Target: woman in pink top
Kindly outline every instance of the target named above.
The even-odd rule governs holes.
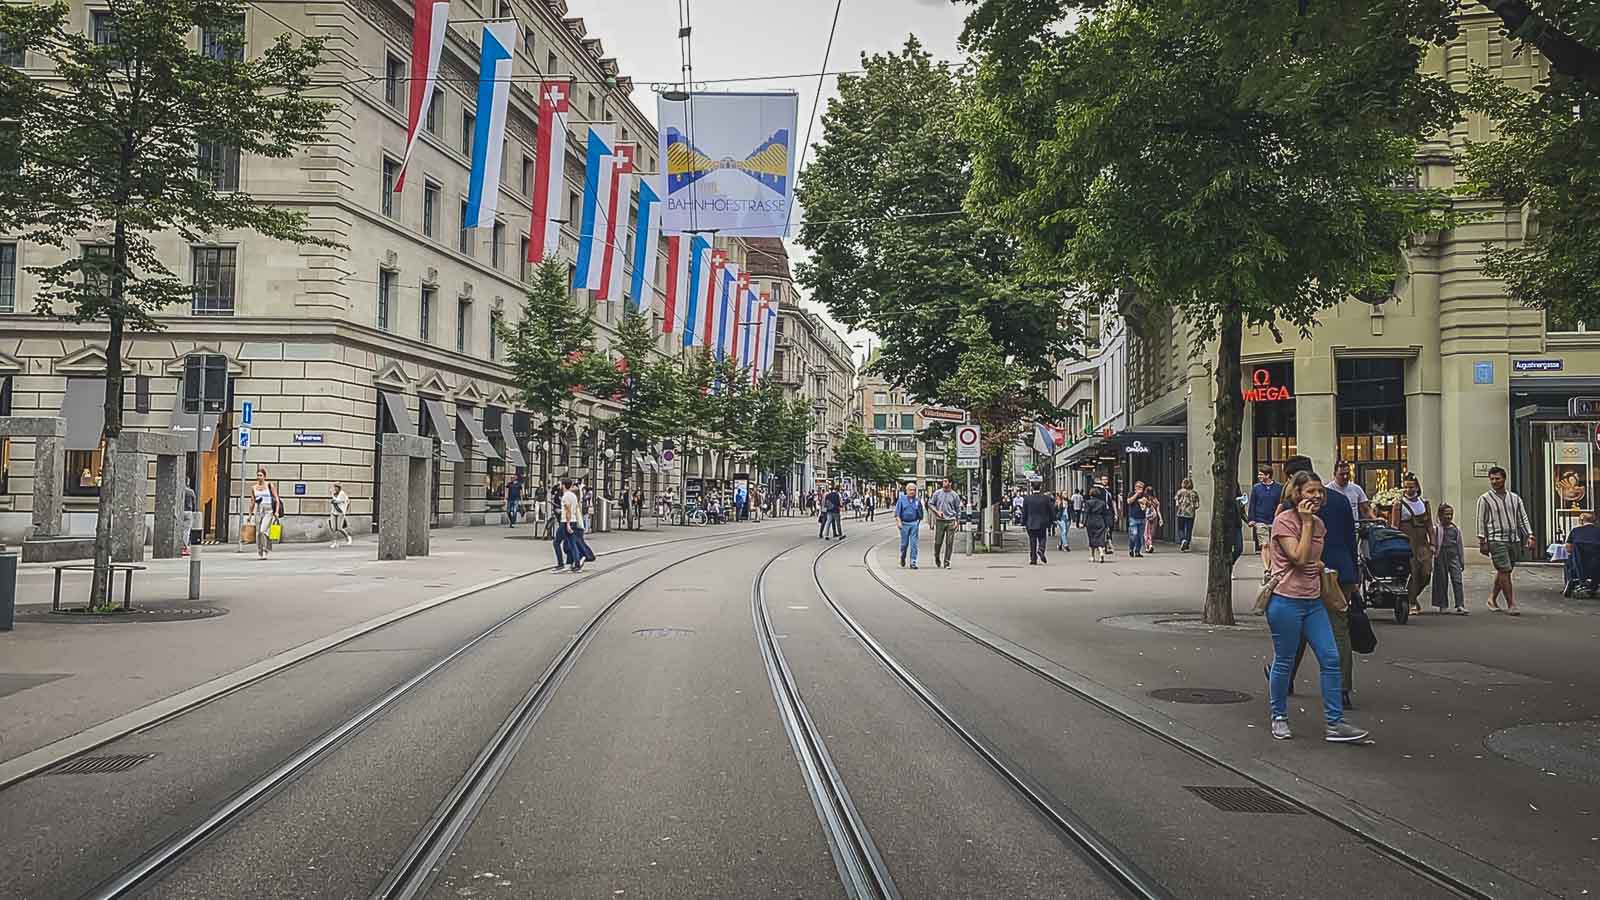
[[[1272,521],[1270,551],[1271,576],[1278,581],[1266,611],[1274,648],[1270,680],[1271,734],[1280,741],[1293,737],[1287,716],[1287,703],[1293,665],[1303,638],[1318,659],[1328,742],[1358,742],[1367,738],[1368,732],[1343,721],[1339,654],[1329,615],[1321,600],[1322,553],[1327,528],[1317,516],[1326,496],[1320,477],[1309,471],[1297,472],[1286,488],[1287,505]]]

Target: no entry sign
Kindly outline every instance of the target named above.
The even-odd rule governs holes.
[[[956,427],[956,447],[957,469],[979,469],[981,432],[977,425],[966,424]]]

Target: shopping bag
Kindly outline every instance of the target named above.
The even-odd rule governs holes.
[[[252,523],[246,522],[241,526],[240,533],[240,542],[243,544],[250,544],[256,542],[256,526]]]
[[[281,541],[282,528],[281,524],[277,522],[273,522],[268,529],[268,536],[271,541],[276,542]]]

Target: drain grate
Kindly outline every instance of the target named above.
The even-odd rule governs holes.
[[[49,775],[94,774],[102,774],[123,772],[133,768],[153,758],[155,754],[124,754],[93,757],[84,757],[68,761],[48,771]]]
[[[1267,814],[1303,814],[1302,810],[1285,802],[1266,790],[1252,787],[1202,786],[1183,786],[1189,791],[1219,809],[1232,812]]]
[[[1233,690],[1206,688],[1166,688],[1151,691],[1149,695],[1156,699],[1179,703],[1194,704],[1225,704],[1246,702],[1252,699],[1250,694]]]
[[[1068,593],[1085,593],[1092,592],[1091,589],[1085,588],[1061,587],[1050,587],[1043,590],[1047,592]]]
[[[642,637],[667,638],[692,636],[696,633],[693,629],[670,627],[637,628],[633,633]]]

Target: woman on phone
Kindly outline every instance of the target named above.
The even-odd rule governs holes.
[[[1326,497],[1321,479],[1311,471],[1296,472],[1288,486],[1289,506],[1278,513],[1272,522],[1269,547],[1272,578],[1277,582],[1265,612],[1275,649],[1270,678],[1271,735],[1280,741],[1293,737],[1286,711],[1294,661],[1302,639],[1308,643],[1318,660],[1326,726],[1325,739],[1330,742],[1358,742],[1367,738],[1368,732],[1344,721],[1339,653],[1329,615],[1322,601],[1322,555],[1328,530],[1317,515]]]

